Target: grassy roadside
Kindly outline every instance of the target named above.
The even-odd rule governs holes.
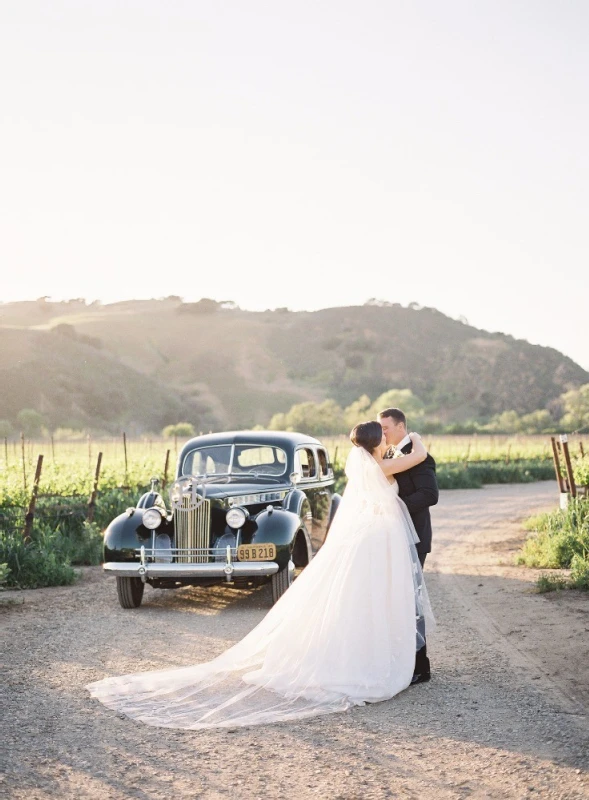
[[[13,498],[5,497],[5,504],[0,503],[0,588],[28,589],[72,584],[76,578],[75,566],[100,564],[102,560],[103,531],[112,519],[129,506],[134,506],[147,487],[137,485],[126,489],[112,488],[100,493],[94,522],[87,522],[87,499],[81,495],[42,497],[38,503],[30,539],[26,542],[23,537],[24,509],[14,503]]]
[[[576,498],[570,500],[567,508],[535,516],[526,521],[525,526],[532,534],[524,544],[516,559],[516,563],[535,568],[568,570],[567,574],[557,575],[545,573],[538,578],[537,584],[538,590],[544,592],[568,588],[589,591],[589,498]]]

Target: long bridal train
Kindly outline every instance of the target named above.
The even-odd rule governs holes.
[[[407,687],[412,679],[416,651],[424,642],[417,630],[417,617],[424,614],[430,630],[433,620],[414,543],[418,539],[405,506],[397,497],[397,484],[390,485],[374,459],[362,448],[353,448],[345,466],[349,482],[325,543],[311,563],[265,617],[246,637],[209,663],[103,679],[87,686],[90,693],[108,707],[152,726],[189,729],[253,725],[344,711],[352,706],[389,699]]]

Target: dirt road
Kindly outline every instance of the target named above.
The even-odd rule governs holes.
[[[439,627],[429,639],[433,671],[432,682],[413,687],[390,701],[300,723],[207,732],[190,732],[151,728],[118,716],[87,696],[83,685],[108,675],[187,664],[210,659],[246,633],[260,620],[271,603],[267,587],[246,594],[226,588],[186,589],[175,592],[147,590],[143,607],[136,611],[124,611],[117,605],[114,580],[103,576],[99,568],[87,568],[77,586],[26,592],[24,604],[0,609],[4,663],[2,756],[5,773],[0,789],[10,798],[46,799],[193,798],[397,798],[589,798],[589,597],[575,592],[540,596],[533,591],[534,572],[510,565],[513,552],[524,535],[519,521],[531,512],[557,505],[556,484],[542,483],[445,492],[434,512],[434,553],[427,559],[426,576]]]

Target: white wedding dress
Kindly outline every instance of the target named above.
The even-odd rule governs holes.
[[[346,710],[352,706],[389,699],[409,686],[414,669],[416,649],[424,644],[417,630],[417,617],[425,615],[429,631],[433,620],[415,547],[417,536],[404,503],[399,499],[397,482],[391,485],[372,456],[362,448],[353,447],[346,464],[348,483],[324,546],[263,620],[242,640],[209,663],[105,679],[88,685],[89,692],[107,706],[152,726],[189,729],[242,726],[296,719]]]

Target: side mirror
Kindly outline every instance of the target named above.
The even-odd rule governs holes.
[[[298,472],[294,472],[290,474],[289,478],[292,484],[296,484],[300,482],[301,478],[301,474]]]

